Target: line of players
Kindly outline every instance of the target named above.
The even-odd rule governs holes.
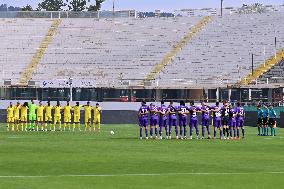
[[[276,136],[276,128],[277,124],[276,119],[276,111],[274,110],[273,105],[270,105],[269,109],[268,106],[264,105],[263,104],[263,109],[260,103],[257,107],[258,111],[258,120],[257,124],[258,128],[258,135],[261,136],[269,136],[269,127],[271,131],[271,136]]]
[[[220,134],[219,139],[240,139],[240,129],[242,132],[242,138],[246,137],[245,136],[244,121],[245,116],[245,112],[243,107],[239,101],[236,107],[232,107],[231,103],[224,101],[222,107],[217,101],[215,106],[211,106],[207,105],[202,101],[201,106],[195,106],[193,101],[189,104],[191,105],[186,107],[185,102],[181,101],[179,106],[175,106],[172,100],[169,106],[165,106],[164,101],[162,101],[159,107],[153,104],[147,105],[145,101],[142,101],[138,116],[139,120],[140,132],[140,139],[142,139],[143,127],[145,130],[146,139],[148,139],[148,118],[150,115],[150,139],[154,138],[154,131],[155,133],[155,138],[158,139],[158,138],[163,139],[163,131],[165,128],[166,135],[166,139],[172,139],[172,128],[175,127],[175,135],[176,139],[187,139],[187,126],[188,122],[190,131],[189,135],[189,139],[193,139],[193,131],[195,128],[196,134],[196,139],[200,138],[199,134],[198,114],[201,114],[202,120],[201,127],[202,125],[202,134],[201,138],[204,139],[206,131],[207,129],[207,138],[210,139],[211,137],[210,133],[211,117],[212,116],[213,125],[214,129],[214,139],[218,138],[217,137],[217,131],[219,130]],[[188,120],[188,114],[189,116],[189,123]]]
[[[92,107],[88,101],[86,105],[80,105],[78,101],[74,107],[70,105],[68,100],[66,106],[62,107],[59,101],[57,102],[56,106],[52,106],[50,102],[45,105],[44,106],[40,100],[39,105],[36,105],[32,99],[30,103],[26,102],[22,104],[18,103],[14,106],[11,101],[7,111],[7,131],[48,131],[48,126],[50,131],[54,131],[58,130],[61,131],[65,131],[67,126],[70,132],[71,128],[71,120],[73,114],[73,131],[75,131],[76,126],[80,132],[81,130],[81,124],[80,120],[81,114],[81,109],[84,108],[85,116],[85,131],[92,131],[92,126],[94,131],[98,128],[98,131],[100,131],[101,116],[102,110],[97,102],[95,107]],[[64,119],[64,126],[62,130],[61,118],[62,112]],[[94,112],[93,123],[91,122],[92,112]]]

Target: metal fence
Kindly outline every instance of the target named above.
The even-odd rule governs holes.
[[[109,11],[101,11],[97,12],[91,11],[78,12],[70,11],[0,11],[0,18],[51,18],[49,19],[58,18],[113,18],[113,17],[117,18],[126,17],[124,18],[131,17],[137,17],[137,12],[134,10],[124,10],[122,11],[113,11],[115,12]]]

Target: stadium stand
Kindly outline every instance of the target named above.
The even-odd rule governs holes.
[[[284,60],[282,60],[279,64],[272,66],[270,70],[263,74],[259,79],[259,83],[267,83],[284,84]]]
[[[195,18],[168,18],[126,19],[115,19],[114,21],[105,19],[101,20],[79,19],[65,19],[60,27],[57,35],[44,56],[34,78],[35,80],[46,79],[65,79],[69,77],[76,79],[93,79],[98,80],[97,87],[121,87],[121,80],[130,80],[132,85],[138,85],[146,76],[155,65],[180,41],[192,27],[200,21],[200,17]]]
[[[275,47],[274,40],[277,36],[277,42],[276,51],[282,50],[284,39],[284,27],[279,23],[283,23],[283,13],[267,13],[263,14],[237,15],[226,16],[222,18],[218,17],[208,24],[206,28],[200,32],[198,36],[191,41],[175,59],[172,64],[166,66],[159,78],[159,84],[161,88],[170,86],[199,87],[212,87],[225,86],[231,84],[237,83],[240,79],[245,77],[251,73],[251,53],[255,54],[254,64],[256,68],[271,57],[275,52]],[[267,53],[262,53],[264,48]]]
[[[208,88],[223,87],[236,84],[251,74],[251,54],[255,54],[254,63],[255,69],[260,68],[266,61],[266,67],[256,76],[259,77],[271,68],[276,66],[281,59],[281,54],[284,41],[283,12],[272,12],[263,14],[227,15],[223,17],[187,17],[165,18],[128,18],[102,19],[74,18],[57,20],[41,19],[1,19],[1,38],[4,42],[0,46],[0,60],[4,66],[1,77],[3,79],[13,79],[15,83],[26,83],[31,79],[37,81],[71,78],[81,80],[95,80],[97,88],[104,87],[108,88],[143,87],[142,81],[151,81],[146,85],[150,88],[173,88],[177,89],[192,88]],[[268,64],[275,52],[278,52],[276,61]],[[185,38],[195,30],[199,32],[193,37]],[[207,21],[201,27],[197,27],[207,18],[211,18],[211,22]],[[59,27],[57,32],[51,29]],[[274,42],[275,36],[277,40],[276,47]]]
[[[42,19],[0,19],[0,62],[2,73],[0,73],[0,80],[7,79],[12,79],[12,83],[19,83],[19,81],[23,72],[32,59],[34,55],[39,47],[41,42],[52,23],[52,20]]]
[[[25,85],[27,85],[29,80],[31,80],[34,72],[37,68],[37,67],[41,60],[44,54],[48,47],[48,46],[52,41],[61,22],[61,20],[59,19],[55,19],[57,20],[54,20],[51,26],[41,43],[39,48],[37,50],[31,61],[31,62],[24,71],[20,80],[20,84]]]

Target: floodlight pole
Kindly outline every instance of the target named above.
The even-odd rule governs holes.
[[[73,99],[72,88],[73,82],[73,78],[70,77],[69,79],[70,91],[70,100],[72,103]]]
[[[113,0],[113,6],[112,15],[114,19],[115,13],[115,0]]]
[[[252,75],[254,75],[254,54],[252,52]]]
[[[275,56],[275,60],[277,57],[277,47],[276,49],[277,45],[277,38],[276,36],[274,40],[274,44]]]
[[[223,0],[221,0],[221,18],[223,15]]]

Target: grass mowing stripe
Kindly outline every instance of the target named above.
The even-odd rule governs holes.
[[[53,175],[55,176],[47,175],[46,176],[40,175],[39,176],[33,175],[35,176],[30,175],[24,176],[25,175],[19,176],[21,175],[10,176],[6,175],[2,176],[0,176],[0,178],[38,178],[57,177],[119,177],[138,176],[166,176],[185,175],[253,175],[272,174],[284,174],[284,172],[250,172],[252,173],[246,172],[232,172],[216,173],[218,172],[212,173],[214,172],[210,173],[203,172],[205,173],[199,172],[201,173],[147,173],[127,174],[100,174],[80,175]]]

